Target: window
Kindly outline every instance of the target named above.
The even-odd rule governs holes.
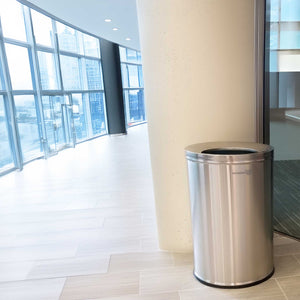
[[[122,82],[123,88],[128,88],[130,87],[128,73],[128,69],[127,64],[123,63],[121,63],[121,68],[122,78]]]
[[[76,139],[80,141],[81,140],[86,139],[88,136],[88,124],[87,120],[86,101],[86,95],[80,94],[72,94],[73,110],[73,117],[76,134]]]
[[[93,135],[105,134],[106,130],[105,116],[104,101],[104,93],[90,93],[89,96],[90,110],[92,127]]]
[[[128,90],[124,91],[124,95],[126,106],[126,118],[129,126],[133,125],[137,123],[145,121],[145,114],[144,99],[144,95],[143,90],[137,90],[131,89],[133,90]]]
[[[278,49],[279,45],[278,47],[278,23],[272,23],[270,26],[270,49]]]
[[[34,95],[23,95],[21,96],[14,96],[14,100],[16,109],[16,117],[21,143],[23,158],[25,162],[33,158],[38,154],[40,154],[41,150],[40,137],[39,129],[37,123],[37,116]]]
[[[48,151],[51,152],[55,152],[56,150],[56,126],[53,106],[49,96],[44,96],[42,97],[43,115],[45,128],[47,141]]]
[[[279,13],[280,15],[280,1],[282,0],[272,0],[271,3],[269,1],[270,7],[270,21],[273,22],[278,22],[280,18]]]
[[[138,69],[138,66],[134,65],[128,65],[127,68],[128,66],[129,80],[129,87],[139,87]]]
[[[136,51],[128,48],[120,47],[119,48],[120,54],[120,58],[121,62],[136,63],[141,63],[141,55],[139,51]]]
[[[99,40],[94,37],[73,29],[67,26],[57,23],[59,35],[59,43],[60,61],[63,85],[64,90],[72,92],[72,114],[77,142],[96,136],[105,134],[107,132],[106,127],[106,118],[104,100],[102,72],[100,56],[100,49]]]
[[[130,49],[126,49],[127,51],[126,50],[127,54],[126,52],[127,56],[127,61],[130,62],[137,62],[137,55],[136,51]]]
[[[0,90],[5,90],[5,86],[4,82],[3,71],[4,71],[2,66],[2,62],[0,58]]]
[[[100,48],[99,41],[97,38],[90,36],[86,34],[83,34],[84,48],[84,52],[86,56],[91,56],[95,57],[100,58]]]
[[[119,47],[120,56],[120,60],[121,62],[125,62],[127,61],[126,54],[126,48],[122,47]]]
[[[126,88],[134,88],[143,87],[142,72],[141,66],[128,64],[122,63],[121,66],[122,73],[122,77],[123,87]],[[140,83],[141,81],[141,85]]]
[[[280,10],[281,16],[281,21],[284,22],[295,22],[300,21],[300,4],[299,0],[281,0],[281,6]],[[276,3],[277,5],[277,0]]]
[[[36,158],[43,156],[47,157],[67,147],[74,147],[76,142],[81,142],[100,135],[106,134],[106,119],[100,47],[100,39],[57,21],[14,0],[0,1],[0,12],[2,28],[0,32],[0,45],[4,55],[0,51],[0,176],[5,171],[16,168],[22,168],[23,164]]]
[[[1,21],[3,32],[4,37],[13,39],[21,41],[27,41],[25,26],[23,13],[23,9],[22,5],[15,1],[0,1],[0,9]]]
[[[13,167],[13,163],[12,152],[10,147],[8,129],[7,125],[7,121],[4,103],[4,98],[0,94],[0,171],[9,168]]]
[[[81,83],[79,67],[79,63],[78,58],[69,56],[61,55],[60,57],[62,74],[63,84],[65,90],[77,90],[81,89]]]
[[[59,49],[65,51],[73,52],[76,53],[80,53],[80,50],[78,42],[78,32],[74,29],[61,23],[57,22],[56,23],[57,31],[59,43]]]
[[[141,52],[122,47],[119,47],[120,52],[121,68],[123,89],[125,112],[126,119],[128,127],[145,121],[146,119],[145,113],[144,96],[144,85],[140,53]]]
[[[280,25],[280,49],[300,49],[300,23],[288,22],[289,23],[284,23]]]
[[[137,51],[137,61],[138,63],[142,63],[141,56],[141,52]]]
[[[142,66],[140,64],[138,67],[138,73],[139,87],[144,87],[144,83],[143,76]]]
[[[47,90],[54,90],[59,88],[58,80],[55,63],[54,54],[46,52],[38,51],[39,70],[40,72],[41,81],[42,89]]]
[[[98,90],[103,89],[102,78],[101,70],[100,66],[100,62],[96,60],[92,60],[86,59],[85,62],[87,78],[88,88],[90,90]]]
[[[25,47],[18,46],[10,44],[6,44],[5,46],[9,69],[12,85],[13,90],[32,90],[33,88],[32,81],[31,72],[28,49]]]
[[[31,10],[32,19],[34,32],[35,40],[37,44],[49,47],[53,47],[53,34],[52,23],[51,19],[39,13],[34,10]]]

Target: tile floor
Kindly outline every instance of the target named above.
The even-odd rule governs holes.
[[[254,287],[235,290],[228,290],[209,288],[196,281],[192,275],[193,259],[191,254],[172,253],[160,251],[158,247],[146,129],[146,125],[130,128],[128,136],[104,137],[79,145],[74,149],[68,149],[47,160],[38,160],[26,165],[22,172],[14,172],[0,178],[0,300],[87,299],[120,300],[172,300],[231,299],[300,299],[300,242],[275,234],[275,262],[276,272],[270,280]]]

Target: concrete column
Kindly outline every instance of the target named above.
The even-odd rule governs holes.
[[[167,250],[187,252],[192,249],[190,213],[186,164],[183,147],[195,143],[213,141],[256,141],[255,67],[254,35],[255,9],[254,0],[137,0],[137,4],[145,87],[145,94],[149,131],[150,147],[154,184],[160,247]]]

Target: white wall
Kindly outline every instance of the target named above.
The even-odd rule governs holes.
[[[160,246],[163,249],[178,251],[190,251],[192,247],[187,177],[184,147],[194,143],[212,141],[255,141],[256,119],[255,104],[254,43],[254,0],[150,0],[137,0],[137,4],[145,86],[145,93],[155,194]]]

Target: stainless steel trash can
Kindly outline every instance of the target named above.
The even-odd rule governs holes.
[[[273,148],[269,145],[254,143],[226,142],[192,144],[185,149],[188,168],[189,184],[193,230],[194,256],[194,274],[196,278],[206,285],[226,288],[245,287],[257,284],[271,277],[274,272],[273,259],[272,194],[272,178]]]

